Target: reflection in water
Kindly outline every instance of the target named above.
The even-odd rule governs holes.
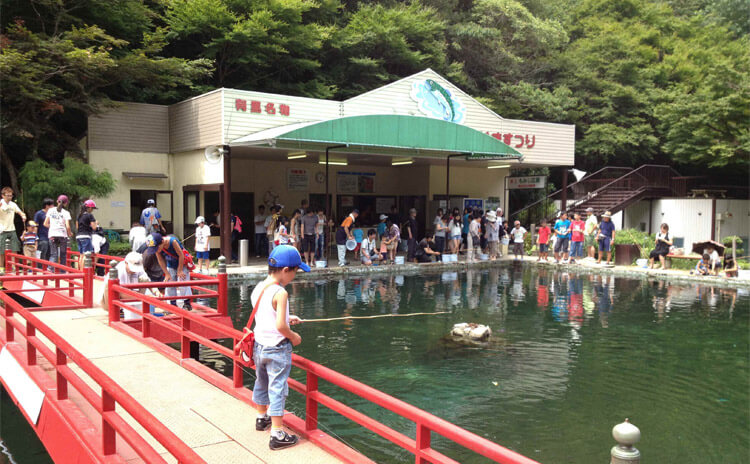
[[[627,416],[648,433],[639,449],[654,462],[709,463],[742,462],[750,452],[746,437],[750,431],[750,381],[748,331],[750,297],[741,289],[675,285],[667,281],[634,280],[541,267],[510,265],[489,269],[421,275],[363,276],[328,280],[297,280],[288,287],[291,307],[302,319],[446,311],[450,313],[425,316],[302,324],[299,329],[304,342],[294,351],[542,462],[598,463],[609,449],[611,426]],[[412,458],[343,418],[323,409],[321,424],[379,462],[412,462]],[[494,333],[487,346],[454,346],[444,341],[453,323],[472,322],[490,325]],[[365,402],[322,385],[321,389],[399,430],[413,433],[414,427]],[[246,288],[234,291],[231,302],[238,309],[231,315],[238,327],[244,325],[251,310]],[[440,448],[460,462],[484,462],[443,442]],[[290,409],[303,416],[304,402],[297,394],[290,396]],[[222,361],[207,356],[203,361],[221,370]]]

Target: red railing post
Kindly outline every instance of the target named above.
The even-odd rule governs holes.
[[[91,308],[93,305],[93,282],[94,270],[92,266],[92,256],[91,252],[85,252],[84,267],[83,271],[84,275],[83,280],[83,304],[85,308]]]
[[[36,331],[35,327],[26,319],[26,336],[27,364],[28,366],[32,366],[36,365],[36,347],[32,343],[31,338],[35,337]]]
[[[243,373],[241,364],[235,359],[233,361],[233,384],[234,388],[243,388]],[[238,342],[235,339],[234,343]]]
[[[416,433],[416,444],[417,450],[415,462],[417,464],[428,464],[431,462],[419,455],[419,451],[429,449],[431,445],[431,433],[429,428],[422,424],[418,423]]]
[[[114,304],[117,297],[117,293],[115,287],[119,282],[115,265],[117,264],[112,260],[110,271],[109,270],[108,282],[107,301],[108,307],[109,323],[111,323],[119,321],[119,308]]]
[[[218,272],[217,277],[219,281],[218,287],[217,312],[223,316],[228,316],[228,277],[226,271],[226,257],[220,256],[218,260]]]
[[[107,420],[107,415],[106,413],[115,411],[115,402],[113,397],[102,387],[102,394],[101,398],[102,402],[102,452],[105,456],[115,454],[116,452],[116,430],[111,426]]]
[[[190,320],[182,315],[181,318],[181,325],[182,329],[181,342],[181,355],[182,359],[186,359],[190,358],[190,338],[187,334],[190,330]]]
[[[308,369],[306,377],[306,403],[305,426],[305,430],[308,431],[314,430],[318,428],[318,401],[311,397],[311,393],[314,393],[318,391],[318,376],[309,370]]]
[[[56,376],[57,398],[59,400],[66,400],[68,396],[67,380],[59,370],[59,367],[67,365],[67,357],[63,351],[58,347],[56,347]]]
[[[13,308],[10,304],[6,302],[4,310],[5,310],[5,320],[6,318],[5,327],[5,339],[8,343],[14,341],[14,329],[13,325],[9,322],[14,316],[14,312]]]
[[[142,329],[142,338],[150,338],[150,320],[145,316],[150,313],[150,306],[145,300],[142,304],[142,315],[141,319]]]

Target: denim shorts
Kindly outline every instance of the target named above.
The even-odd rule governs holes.
[[[539,244],[539,252],[544,253],[548,252],[549,246],[549,245],[545,243],[546,244]]]
[[[268,416],[284,416],[285,402],[288,395],[288,378],[290,374],[292,365],[292,345],[290,341],[284,340],[277,346],[264,346],[256,342],[253,348],[253,357],[256,367],[256,378],[253,391],[253,402],[259,405],[269,405]]]
[[[583,257],[583,241],[572,241],[570,245],[570,255],[572,258],[579,257]]]
[[[77,243],[78,251],[81,253],[90,252],[94,253],[94,248],[90,237],[86,238],[77,238]]]
[[[599,251],[604,251],[609,252],[611,249],[611,238],[606,236],[601,238],[598,242],[599,242],[598,247]]]

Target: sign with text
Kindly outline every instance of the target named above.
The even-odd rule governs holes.
[[[463,205],[464,209],[468,208],[473,210],[474,208],[482,210],[484,209],[484,200],[479,198],[464,198],[463,201]]]
[[[309,188],[309,174],[307,169],[293,168],[287,168],[287,189],[291,191],[307,191]]]
[[[337,181],[337,185],[338,193],[374,193],[374,185],[375,173],[359,172],[338,172]]]
[[[547,176],[521,176],[517,177],[508,177],[508,189],[538,189],[545,188]]]

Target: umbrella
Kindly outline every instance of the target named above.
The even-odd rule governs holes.
[[[693,243],[692,252],[702,255],[705,249],[710,246],[714,248],[717,252],[719,256],[723,256],[725,248],[724,245],[712,240],[706,241]]]

